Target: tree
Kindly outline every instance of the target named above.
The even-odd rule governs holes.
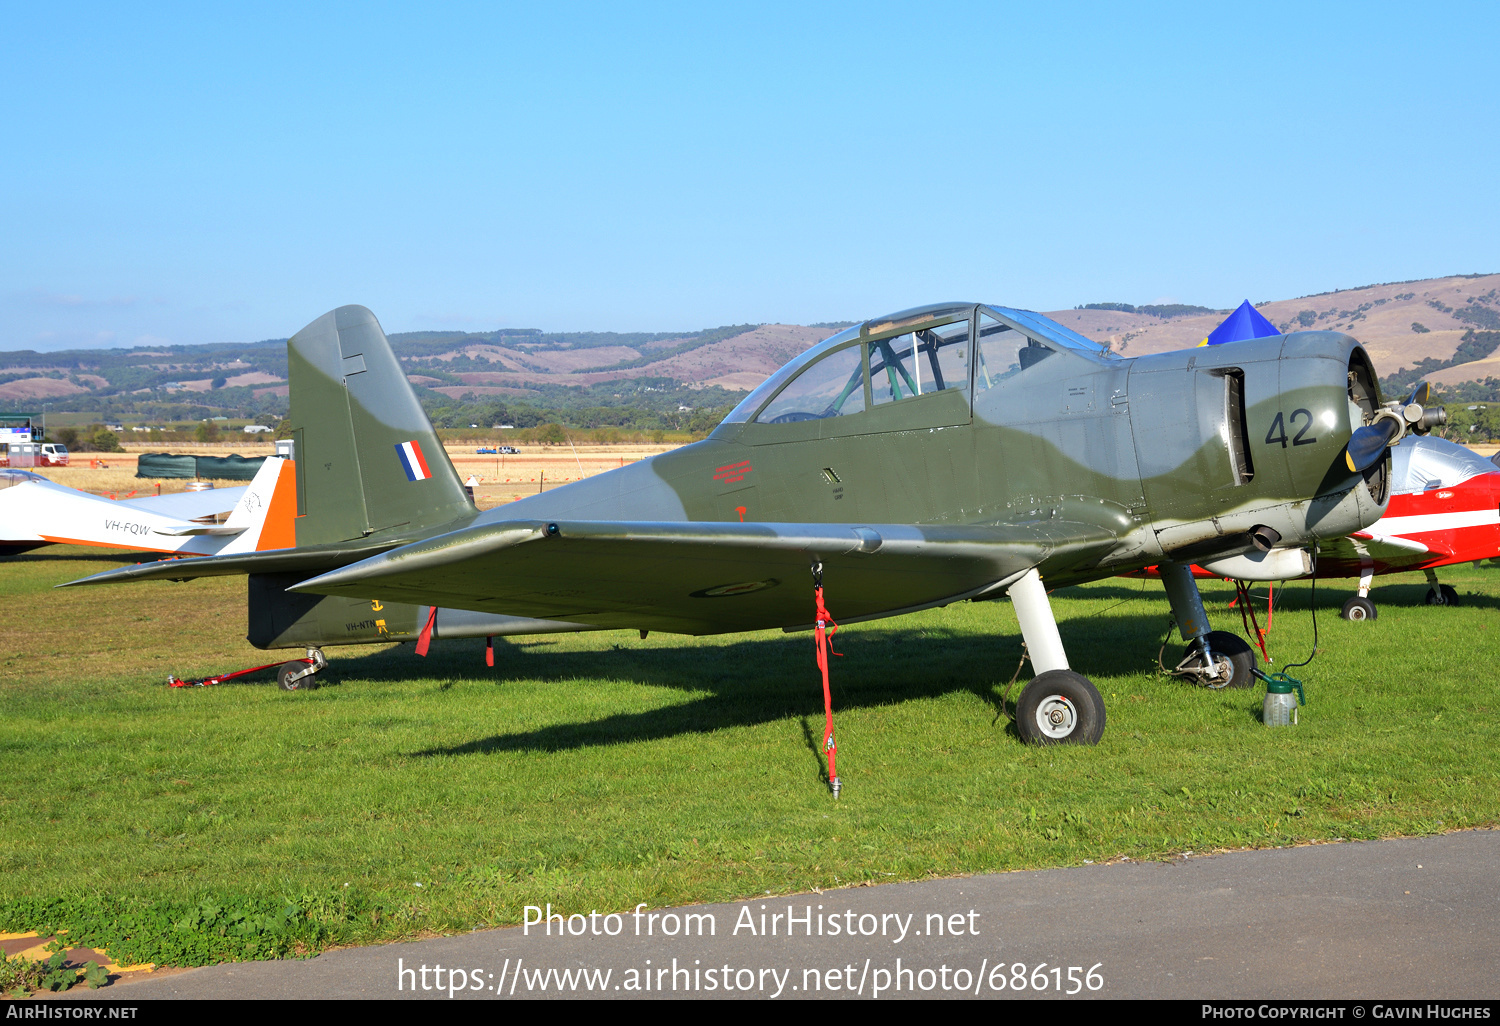
[[[554,422],[541,425],[536,430],[536,439],[538,443],[551,445],[564,444],[569,440],[562,426]]]
[[[204,421],[199,424],[195,430],[194,434],[195,440],[201,443],[211,443],[219,440],[219,432],[217,424],[211,421]]]
[[[211,384],[211,389],[216,390],[224,387],[227,383],[227,377],[223,376],[217,376],[212,379]]]
[[[92,437],[90,441],[93,448],[102,452],[119,452],[123,451],[116,434],[102,427]]]

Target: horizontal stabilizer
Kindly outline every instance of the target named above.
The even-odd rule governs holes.
[[[811,620],[811,562],[822,561],[829,598],[841,621],[864,619],[975,597],[998,588],[1051,555],[1073,553],[1079,562],[1101,553],[1116,540],[1108,531],[1064,522],[995,527],[691,522],[512,521],[467,528],[396,549],[292,586],[290,590],[443,606],[596,625],[700,634],[805,625]]]
[[[61,584],[56,587],[150,580],[184,580],[215,576],[233,576],[254,573],[316,572],[329,570],[376,555],[396,545],[400,541],[387,541],[377,545],[326,546],[281,549],[216,556],[164,559],[118,568]]]
[[[117,500],[120,505],[179,519],[190,520],[228,513],[238,505],[249,486],[236,486],[227,488],[216,488],[203,491],[188,491],[128,498]]]

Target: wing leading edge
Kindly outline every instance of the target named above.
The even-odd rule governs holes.
[[[1086,525],[1056,521],[994,527],[779,523],[515,521],[463,529],[386,552],[295,585],[291,590],[433,605],[613,627],[704,634],[807,625],[811,607],[810,564],[821,559],[830,596],[843,623],[884,616],[996,592],[1042,561],[1062,568],[1097,560],[1117,541],[1113,533]]]

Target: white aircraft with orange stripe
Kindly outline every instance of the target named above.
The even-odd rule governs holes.
[[[75,544],[193,556],[243,553],[293,546],[296,503],[294,466],[290,459],[268,456],[249,486],[117,501],[59,485],[33,472],[0,468],[0,556],[50,544]],[[219,524],[218,517],[232,498],[228,519]]]

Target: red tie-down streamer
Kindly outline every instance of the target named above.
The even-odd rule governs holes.
[[[839,628],[825,607],[822,580],[822,565],[820,561],[814,563],[812,569],[815,585],[815,630],[816,660],[821,676],[825,706],[825,733],[824,746],[827,756],[829,785],[835,799],[839,797],[841,784],[836,772],[836,746],[832,716],[828,658],[831,651],[831,638]]]

